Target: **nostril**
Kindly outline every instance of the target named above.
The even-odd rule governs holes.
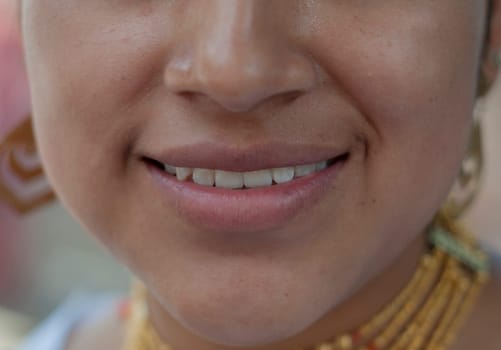
[[[289,103],[293,102],[297,99],[302,95],[304,94],[304,92],[298,91],[294,91],[284,94],[284,102]]]
[[[180,96],[184,99],[191,102],[195,101],[197,97],[197,93],[196,92],[188,91],[182,91],[177,94]]]

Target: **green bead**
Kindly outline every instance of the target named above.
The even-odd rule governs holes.
[[[482,252],[474,250],[467,246],[457,239],[449,232],[442,227],[436,226],[429,231],[429,241],[435,246],[445,251],[476,272],[481,271],[486,271],[489,267],[487,258]]]

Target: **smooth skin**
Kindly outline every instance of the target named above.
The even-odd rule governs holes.
[[[146,0],[22,0],[21,8],[25,53],[32,94],[36,137],[47,173],[59,197],[78,220],[145,283],[150,291],[148,302],[156,329],[176,350],[207,349],[285,349],[310,345],[363,323],[402,288],[411,275],[424,249],[423,230],[444,201],[459,169],[468,138],[480,65],[494,72],[491,54],[501,47],[499,40],[491,40],[484,52],[487,1],[461,0],[300,1],[296,0]],[[344,147],[351,155],[337,180],[320,201],[283,226],[267,232],[246,228],[228,235],[210,231],[185,219],[171,202],[157,192],[140,158],[146,153],[194,142],[224,142],[240,149],[272,140],[330,147]],[[122,339],[119,325],[110,328],[90,326],[74,336],[71,347],[77,349],[92,346],[118,349]],[[474,329],[484,329],[490,340],[497,336],[487,323],[485,310],[499,308],[500,302],[491,297],[499,286],[494,282],[486,293],[458,349],[481,339]],[[495,0],[495,18],[499,18],[500,0]]]

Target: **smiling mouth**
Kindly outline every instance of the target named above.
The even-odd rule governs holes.
[[[290,183],[297,179],[305,177],[322,171],[339,163],[347,161],[350,155],[348,152],[333,158],[321,161],[316,163],[256,170],[252,171],[240,172],[222,170],[214,169],[179,167],[161,162],[152,158],[144,157],[144,161],[162,171],[166,175],[176,179],[180,182],[189,182],[208,187],[236,190],[245,190],[257,188],[270,187],[281,184]]]

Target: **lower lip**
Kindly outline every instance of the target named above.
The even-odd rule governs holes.
[[[224,233],[257,232],[267,231],[283,227],[299,214],[312,207],[328,193],[339,173],[347,161],[340,161],[325,169],[310,175],[295,179],[288,183],[259,188],[240,190],[234,190],[203,186],[190,181],[182,182],[151,164],[145,163],[154,181],[160,188],[160,194],[164,196],[181,217],[205,231],[212,231]]]

